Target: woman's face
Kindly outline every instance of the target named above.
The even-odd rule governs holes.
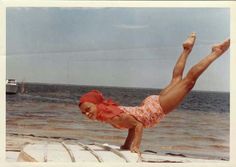
[[[97,108],[95,104],[89,102],[85,102],[83,103],[79,106],[82,113],[83,114],[85,114],[88,118],[93,120],[96,119],[97,112]]]

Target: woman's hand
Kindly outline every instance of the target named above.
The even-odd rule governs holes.
[[[143,124],[135,119],[134,117],[125,113],[123,113],[118,116],[112,118],[108,123],[109,123],[116,126],[125,128],[129,129],[129,132],[125,142],[120,148],[123,149],[130,149],[132,153],[133,152],[141,154],[140,153],[139,149],[141,142],[141,140],[143,132]]]
[[[129,150],[131,148],[125,145],[123,145],[119,147],[121,148],[119,149],[125,150]]]
[[[131,146],[130,150],[131,152],[141,154],[141,153],[138,147],[134,146],[133,147]]]

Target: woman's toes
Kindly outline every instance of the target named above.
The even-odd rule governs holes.
[[[223,54],[229,47],[230,45],[230,39],[228,39],[223,42],[219,44],[214,45],[212,48],[212,52],[213,52],[219,55]]]
[[[184,49],[188,49],[189,50],[190,48],[191,50],[195,42],[196,38],[196,33],[193,32],[193,34],[192,32],[183,44],[183,47]]]

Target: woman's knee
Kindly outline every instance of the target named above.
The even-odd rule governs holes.
[[[193,76],[187,76],[183,81],[186,89],[189,91],[192,90],[193,87],[195,86],[196,80]]]
[[[177,77],[173,77],[171,81],[171,85],[175,85],[179,83],[182,79],[182,76],[175,76]]]

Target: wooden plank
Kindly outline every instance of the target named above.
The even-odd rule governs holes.
[[[44,149],[42,144],[38,145],[39,144],[25,144],[22,148],[18,158],[19,158],[18,160],[19,162],[21,158],[23,161],[34,162],[43,162],[44,154]]]
[[[77,144],[84,148],[84,149],[89,151],[91,154],[95,156],[99,163],[100,162],[104,162],[102,158],[92,149],[90,147],[79,142],[77,142]]]
[[[111,151],[112,152],[123,159],[127,162],[131,162],[131,161],[127,159],[124,155],[125,154],[123,154],[119,151],[116,149],[115,149],[108,145],[104,145],[99,143],[93,143],[94,145],[102,148],[108,151]]]
[[[75,159],[73,152],[68,148],[64,142],[61,142],[62,146],[65,148],[69,155],[72,161],[72,162],[76,162]]]
[[[69,149],[70,147],[71,153],[72,151],[75,158],[75,161],[78,162],[93,162],[97,163],[98,161],[96,157],[88,151],[84,149],[84,148],[79,145],[75,144],[77,145],[73,144],[66,144]]]
[[[23,151],[21,151],[17,159],[18,162],[39,162],[37,160],[25,152]]]
[[[71,159],[64,147],[59,143],[54,143],[50,144],[49,142],[48,147],[47,162],[71,162]]]
[[[44,162],[47,162],[48,160],[47,156],[48,152],[48,144],[47,142],[44,146],[44,148],[43,155],[44,153],[43,158]]]

